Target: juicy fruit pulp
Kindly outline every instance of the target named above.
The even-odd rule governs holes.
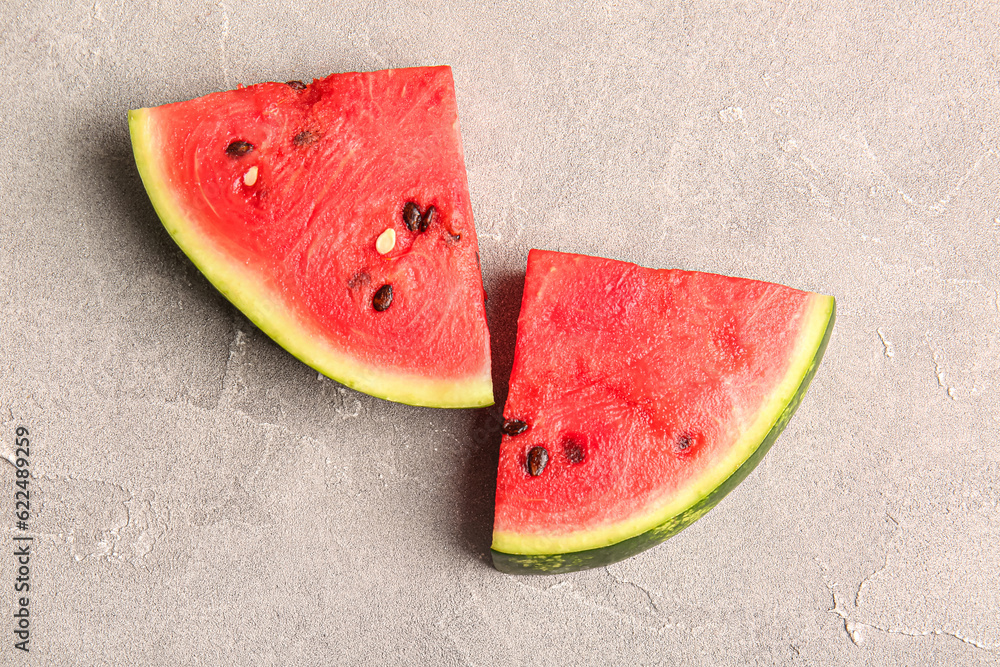
[[[655,545],[702,516],[754,468],[796,409],[822,356],[834,322],[834,298],[769,283],[695,272],[648,269],[624,262],[533,249],[529,258],[505,419],[499,463],[492,556],[498,569],[514,573],[564,572],[612,563]]]
[[[477,241],[468,191],[452,76],[448,66],[333,75],[306,85],[300,82],[258,84],[179,103],[128,112],[136,163],[153,204],[167,231],[210,281],[267,334],[311,367],[351,387],[393,401],[439,407],[476,407],[493,403],[489,345]]]

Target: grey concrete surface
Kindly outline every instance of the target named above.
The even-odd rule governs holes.
[[[0,654],[0,663],[15,665],[1000,665],[1000,281],[999,14],[996,3],[704,2],[541,3],[177,2],[47,0],[0,5],[0,375]],[[318,77],[334,72],[431,64],[453,66],[489,304],[499,402],[503,402],[527,250],[542,247],[775,281],[837,296],[840,318],[825,360],[803,405],[760,468],[716,509],[676,538],[631,560],[601,570],[542,578],[509,577],[492,570],[488,556],[498,434],[491,410],[443,411],[389,404],[323,380],[263,336],[201,277],[160,227],[132,164],[125,112],[249,83]],[[31,652],[15,650],[15,432],[22,425],[31,432]]]

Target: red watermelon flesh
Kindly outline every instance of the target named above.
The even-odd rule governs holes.
[[[795,410],[821,357],[833,323],[834,299],[770,283],[689,271],[648,269],[624,262],[570,254],[533,250],[529,258],[501,446],[496,497],[493,555],[498,568],[513,572],[559,572],[614,562],[656,544],[704,514],[751,470]]]
[[[165,227],[204,274],[258,326],[294,354],[323,373],[357,389],[392,400],[421,405],[461,408],[493,403],[489,343],[477,243],[459,131],[456,101],[450,67],[431,67],[333,75],[310,83],[265,83],[174,104],[129,112],[136,163],[151,199]]]

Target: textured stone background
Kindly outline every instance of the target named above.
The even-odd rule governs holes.
[[[845,2],[502,3],[487,9],[476,3],[184,2],[170,3],[53,0],[0,5],[0,375],[0,453],[11,458],[15,426],[27,425],[33,434],[33,641],[27,658],[11,647],[13,466],[0,461],[0,623],[0,663],[44,665],[331,664],[540,665],[995,665],[1000,663],[1000,336],[999,13],[995,3],[913,2],[882,10]],[[488,565],[498,410],[441,411],[388,404],[326,381],[271,343],[209,286],[160,228],[132,163],[124,112],[254,82],[422,64],[453,65],[489,302],[499,401],[504,399],[525,258],[531,246],[599,254],[652,266],[697,269],[776,281],[838,296],[839,321],[824,364],[794,420],[758,470],[709,515],[665,545],[607,569],[547,578],[504,577]]]

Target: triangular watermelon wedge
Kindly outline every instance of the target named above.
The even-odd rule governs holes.
[[[341,383],[389,400],[436,407],[476,407],[493,403],[489,344],[477,242],[466,177],[452,75],[448,66],[333,75],[313,82],[265,83],[165,106],[129,111],[129,123],[137,166],[156,211],[172,237],[210,281],[269,336],[307,364]]]
[[[834,298],[764,282],[696,272],[646,269],[626,262],[533,249],[529,256],[499,460],[492,553],[495,567],[509,573],[556,573],[610,564],[658,544],[705,514],[756,467],[797,408],[823,355],[834,324]]]

